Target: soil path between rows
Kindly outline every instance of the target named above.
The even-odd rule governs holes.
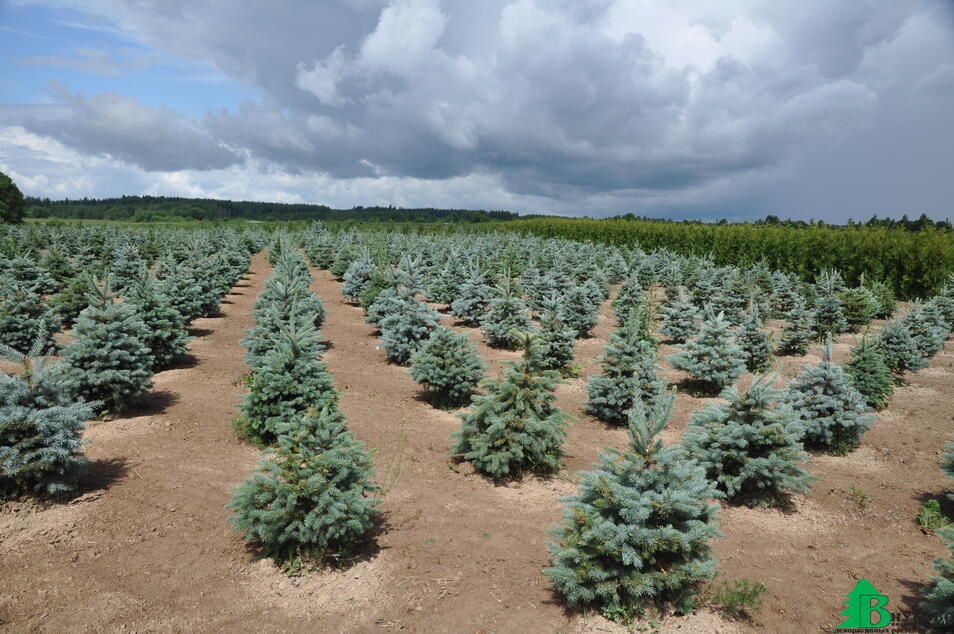
[[[230,427],[243,391],[239,380],[247,370],[238,341],[253,324],[251,307],[270,269],[264,254],[257,254],[245,279],[237,284],[223,302],[220,316],[196,320],[192,327],[191,360],[154,376],[154,387],[134,415],[89,423],[86,436],[91,467],[85,481],[87,492],[67,504],[38,511],[27,507],[8,509],[0,516],[0,595],[0,623],[15,631],[196,630],[252,626],[241,570],[249,564],[239,541],[231,536],[225,508],[233,488],[255,464],[258,451],[239,440]]]
[[[576,471],[591,467],[601,447],[625,445],[626,432],[603,425],[584,413],[585,379],[598,370],[598,357],[615,323],[607,301],[593,337],[577,343],[581,375],[557,388],[558,404],[575,420],[568,429],[565,468],[557,477],[501,486],[448,462],[449,435],[460,427],[455,413],[430,407],[404,367],[389,364],[360,308],[342,301],[339,284],[327,271],[313,270],[313,288],[326,303],[327,317],[321,333],[329,346],[323,357],[342,394],[341,407],[355,433],[374,453],[378,482],[386,487],[374,553],[347,570],[310,573],[293,579],[250,551],[230,530],[224,505],[255,464],[259,452],[237,438],[231,427],[243,390],[240,379],[247,370],[238,341],[253,324],[252,305],[271,269],[264,254],[256,254],[246,279],[225,300],[221,316],[196,321],[191,351],[195,362],[157,375],[154,390],[136,415],[92,423],[87,432],[92,467],[84,494],[70,503],[39,510],[27,504],[7,504],[0,513],[0,629],[7,631],[250,631],[572,632],[623,631],[600,617],[567,614],[541,570],[549,563],[546,529],[561,518],[560,496],[574,492]],[[940,538],[920,532],[914,518],[923,499],[943,494],[946,483],[937,466],[940,448],[954,436],[954,354],[949,343],[926,370],[910,377],[856,451],[845,457],[815,456],[806,468],[818,477],[811,496],[795,498],[793,510],[723,508],[723,537],[714,545],[721,571],[728,579],[750,578],[767,584],[763,611],[753,622],[732,622],[705,610],[691,617],[665,621],[662,632],[796,631],[838,625],[843,596],[863,576],[890,597],[894,611],[912,606],[915,582],[929,576],[931,558],[946,552]],[[677,441],[692,411],[715,400],[680,394],[667,441]],[[480,345],[480,351],[495,378],[517,354]],[[781,358],[781,376],[792,377],[803,363],[819,361],[816,355]],[[836,361],[845,359],[856,335],[844,335],[835,348]],[[457,328],[480,344],[479,330]],[[663,364],[666,379],[682,378]]]

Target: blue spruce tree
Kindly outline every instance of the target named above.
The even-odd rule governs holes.
[[[785,324],[781,333],[778,348],[778,354],[803,356],[808,350],[811,342],[815,340],[817,334],[815,322],[815,313],[807,309],[804,299],[798,296],[795,300],[792,308],[784,314]]]
[[[868,406],[874,409],[879,410],[887,406],[892,396],[895,382],[884,356],[878,348],[876,342],[871,338],[866,336],[851,351],[851,359],[845,366],[845,371],[849,378],[853,387],[863,396]]]
[[[474,264],[466,281],[461,284],[456,298],[451,302],[451,314],[460,319],[464,324],[473,326],[478,325],[493,296],[494,288],[487,284],[486,273],[478,266]]]
[[[157,269],[157,276],[160,280],[160,286],[163,293],[169,298],[173,306],[185,320],[185,326],[189,325],[196,319],[203,315],[205,298],[202,285],[198,279],[199,272],[192,267],[179,265],[167,257],[161,261]]]
[[[701,390],[710,393],[716,393],[733,382],[746,371],[742,347],[737,344],[728,322],[721,313],[714,316],[710,312],[704,322],[698,335],[684,344],[677,346],[682,351],[669,355],[668,359],[674,368],[687,372],[698,385]]]
[[[363,445],[346,429],[346,419],[333,404],[322,408],[313,408],[289,417],[278,428],[277,446],[265,454],[258,471],[237,489],[228,509],[235,513],[231,520],[235,531],[242,533],[245,540],[259,546],[263,554],[281,562],[295,559],[321,563],[333,563],[349,558],[367,537],[377,513],[375,507],[380,501],[369,496],[380,490],[372,483],[373,465]]]
[[[394,311],[383,317],[379,324],[381,335],[381,345],[390,361],[404,365],[409,364],[413,355],[422,344],[440,324],[440,314],[429,305],[416,299],[412,298],[408,301],[397,305]]]
[[[483,385],[487,393],[473,397],[470,411],[461,415],[462,423],[461,431],[455,434],[452,451],[473,464],[477,471],[494,478],[519,478],[526,472],[549,474],[559,470],[565,432],[566,418],[562,411],[554,407],[554,391],[559,381],[558,373],[540,369],[540,350],[535,335],[514,331],[513,335],[524,349],[524,357],[519,363],[510,363],[502,381],[486,380]]]
[[[680,288],[676,297],[662,309],[662,316],[659,331],[669,342],[676,344],[683,344],[698,333],[699,327],[696,320],[700,318],[700,313],[689,300],[684,290]]]
[[[457,406],[468,403],[472,393],[482,377],[485,367],[474,346],[469,340],[466,334],[456,334],[448,328],[438,326],[412,357],[410,372],[413,379],[423,386],[439,405]]]
[[[561,295],[553,293],[540,302],[540,313],[539,318],[540,326],[538,330],[543,368],[567,373],[575,357],[575,348],[576,334],[573,329],[566,325]]]
[[[921,591],[925,598],[919,607],[930,615],[930,622],[933,626],[944,629],[949,629],[954,621],[954,524],[938,530],[938,535],[947,542],[948,547],[951,551],[951,558],[934,558],[933,565],[938,575],[930,579],[931,583]],[[941,463],[941,470],[948,477],[954,479],[954,443],[946,443]],[[954,495],[948,494],[949,498],[954,499]]]
[[[598,321],[598,315],[599,301],[590,295],[585,287],[577,285],[567,290],[563,297],[564,320],[566,325],[574,330],[577,339],[589,337],[591,331],[596,325]]]
[[[153,276],[142,269],[137,280],[127,281],[125,296],[126,301],[136,307],[136,313],[146,327],[140,339],[148,348],[153,359],[153,371],[160,371],[168,368],[178,358],[187,353],[190,339],[184,328],[184,319],[172,305],[170,299],[166,296]]]
[[[637,276],[632,276],[621,285],[617,295],[612,302],[612,307],[618,321],[622,322],[626,319],[631,310],[643,304],[644,300],[644,292]]]
[[[248,331],[248,336],[239,343],[248,350],[246,361],[253,369],[258,366],[267,351],[273,348],[275,340],[279,338],[281,329],[286,326],[294,331],[308,323],[317,330],[323,322],[325,314],[323,302],[299,279],[286,277],[282,279],[274,276],[266,282],[264,290],[256,299],[253,310],[256,325]],[[319,354],[323,347],[316,344],[314,354]]]
[[[480,323],[489,346],[516,350],[521,340],[516,333],[529,331],[532,326],[527,307],[508,280],[503,285],[497,289],[497,296],[489,303],[487,311],[481,316]]]
[[[927,359],[933,358],[942,348],[949,333],[946,323],[938,319],[939,315],[933,311],[926,311],[922,303],[916,300],[909,303],[909,311],[904,315],[903,320],[909,328],[912,337],[921,355]]]
[[[741,393],[733,386],[723,391],[721,397],[727,402],[708,406],[693,413],[689,425],[683,435],[683,443],[688,453],[704,467],[708,478],[729,500],[754,506],[775,503],[788,492],[808,492],[811,476],[797,464],[808,459],[800,439],[804,432],[804,426],[790,406],[779,404],[781,393],[771,387],[772,375],[763,375],[755,378],[748,391]]]
[[[352,263],[344,274],[341,289],[342,295],[346,298],[356,303],[360,300],[361,294],[371,281],[372,275],[374,268],[368,251],[364,250],[359,258]]]
[[[333,384],[333,377],[326,371],[325,366],[317,357],[318,343],[318,333],[307,320],[294,329],[289,326],[283,327],[271,350],[265,353],[260,363],[252,372],[249,389],[242,402],[242,415],[236,422],[236,430],[255,444],[266,445],[275,442],[281,423],[314,408],[319,409],[337,404],[338,393]]]
[[[741,348],[747,370],[752,373],[761,373],[771,369],[773,348],[770,334],[764,330],[764,324],[760,316],[758,304],[753,301],[743,317],[741,326],[737,337],[737,341]]]
[[[838,295],[838,299],[841,304],[846,321],[850,332],[857,332],[873,319],[878,308],[878,301],[870,289],[865,286],[863,281],[858,287],[845,289]]]
[[[838,295],[841,278],[837,271],[823,273],[818,284],[818,294],[815,304],[815,324],[818,338],[823,339],[828,334],[836,335],[848,331],[849,326],[844,314],[843,307]]]
[[[631,319],[611,335],[601,362],[601,372],[590,379],[587,385],[588,399],[586,403],[587,410],[602,421],[615,425],[624,425],[628,420],[628,413],[637,401],[652,403],[663,391],[666,385],[657,376],[655,342],[649,339],[643,324],[634,312]]]
[[[30,493],[45,495],[59,495],[76,490],[77,480],[87,463],[83,453],[82,433],[86,422],[94,417],[93,408],[96,403],[74,402],[62,387],[61,367],[41,357],[45,341],[39,338],[30,351],[25,354],[0,344],[0,359],[21,365],[20,372],[9,375],[0,371],[0,496]]]
[[[119,291],[136,282],[140,276],[140,269],[144,266],[138,250],[131,244],[127,242],[122,242],[115,248],[115,256],[110,267],[110,272],[112,276],[114,290]]]
[[[782,398],[794,410],[805,427],[803,442],[807,447],[824,450],[837,455],[844,455],[857,446],[875,417],[868,413],[864,397],[853,388],[848,377],[839,366],[831,362],[831,338],[829,334],[822,350],[822,362],[817,365],[806,365],[798,376],[790,382]]]
[[[43,353],[50,353],[56,349],[54,335],[58,329],[58,319],[51,309],[44,304],[42,296],[38,293],[36,286],[27,287],[22,283],[0,277],[0,342],[22,352],[30,351],[38,338],[42,341]]]
[[[553,565],[544,571],[569,605],[600,608],[605,616],[626,621],[651,606],[662,609],[672,604],[679,613],[691,612],[699,585],[715,576],[715,562],[711,556],[711,540],[720,535],[717,526],[717,506],[709,501],[719,494],[705,476],[705,471],[688,457],[680,446],[666,447],[657,437],[670,420],[675,392],[661,394],[649,414],[640,401],[629,414],[629,445],[622,451],[608,448],[592,472],[581,472],[578,494],[565,498],[564,523],[553,532],[561,543],[548,545],[554,556]]]
[[[902,319],[893,319],[885,324],[881,330],[874,337],[875,345],[882,354],[889,368],[899,381],[905,372],[915,372],[927,366],[928,362],[922,353],[907,323]]]
[[[145,342],[149,335],[147,327],[137,315],[135,305],[128,302],[117,302],[112,292],[111,279],[108,275],[101,288],[94,277],[88,277],[88,307],[80,313],[71,332],[73,340],[64,347],[62,355],[65,366],[63,384],[72,398],[101,403],[103,408],[110,412],[120,412],[152,386],[154,358]]]
[[[33,290],[40,295],[49,295],[55,293],[62,285],[48,273],[46,269],[39,265],[33,258],[21,255],[0,260],[0,279],[4,279],[16,284]]]

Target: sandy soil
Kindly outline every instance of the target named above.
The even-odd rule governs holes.
[[[342,406],[356,435],[375,451],[378,482],[388,487],[376,536],[377,550],[352,568],[290,578],[266,560],[260,560],[231,533],[224,504],[255,464],[258,451],[238,440],[230,426],[243,390],[237,381],[247,370],[238,341],[252,324],[251,306],[270,270],[264,255],[254,257],[249,275],[226,300],[220,317],[196,321],[191,362],[156,376],[154,389],[141,408],[128,417],[91,423],[87,435],[92,466],[82,494],[69,503],[42,508],[28,503],[9,503],[0,508],[0,629],[7,631],[197,631],[624,632],[599,616],[567,613],[540,570],[549,563],[546,529],[561,518],[558,497],[574,492],[576,471],[590,467],[601,447],[624,445],[625,431],[609,428],[583,412],[584,386],[615,323],[606,303],[593,338],[578,343],[582,375],[559,386],[558,405],[575,418],[567,434],[565,470],[555,478],[500,486],[448,462],[449,435],[460,426],[454,413],[429,407],[403,367],[388,364],[359,308],[345,303],[330,273],[315,270],[314,290],[325,300],[328,314],[323,333],[330,346],[324,357],[343,394]],[[810,496],[797,498],[787,511],[725,507],[721,513],[724,536],[714,545],[721,572],[729,579],[749,578],[767,584],[763,610],[751,621],[734,621],[706,609],[691,617],[665,619],[663,632],[796,632],[838,625],[843,596],[863,576],[889,597],[891,610],[912,609],[917,584],[931,573],[931,558],[946,553],[940,538],[921,533],[914,519],[923,500],[942,495],[947,484],[936,465],[944,442],[953,439],[954,348],[949,343],[927,369],[909,378],[855,452],[845,457],[815,456],[807,468],[817,477]],[[712,400],[681,394],[667,440],[677,440],[693,410]],[[500,362],[518,355],[480,347],[494,377],[501,372]],[[819,360],[816,353],[804,358],[783,358],[783,376],[793,376],[803,363]],[[836,360],[845,359],[855,336],[846,334],[836,346]],[[851,499],[854,486],[871,500],[861,505]],[[665,377],[676,382],[680,373],[666,369]]]

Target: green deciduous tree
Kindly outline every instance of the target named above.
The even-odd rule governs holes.
[[[13,223],[21,223],[25,215],[25,203],[22,193],[10,177],[0,171],[0,222]]]

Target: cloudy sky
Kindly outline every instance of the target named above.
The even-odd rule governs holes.
[[[629,212],[653,216],[739,219],[775,215],[833,221],[908,214],[954,219],[954,3],[949,0],[316,0],[266,2],[240,0],[0,0],[0,167],[28,194],[56,198],[147,193],[239,199],[316,202],[344,208],[362,204],[482,208],[598,216]]]

